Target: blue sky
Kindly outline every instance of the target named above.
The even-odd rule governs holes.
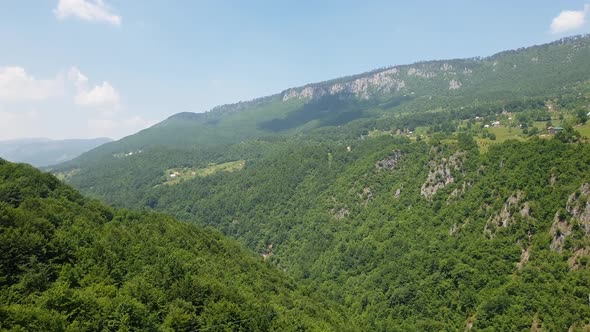
[[[78,138],[102,136],[121,138],[182,111],[202,112],[220,104],[236,102],[275,93],[291,87],[357,73],[385,66],[427,60],[490,55],[499,51],[548,42],[565,36],[590,32],[590,1],[569,0],[457,1],[276,1],[70,0],[2,0],[0,11],[0,139],[27,137]]]

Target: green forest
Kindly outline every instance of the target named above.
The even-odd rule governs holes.
[[[293,89],[248,102],[222,106],[202,114],[180,113],[136,134],[89,151],[74,160],[39,171],[25,165],[0,163],[0,212],[1,230],[0,329],[15,330],[125,331],[130,330],[273,331],[587,331],[590,327],[590,115],[590,36],[578,36],[548,44],[499,53],[490,57],[426,62],[388,68]],[[360,92],[344,88],[363,79],[377,83]]]
[[[299,286],[290,278],[265,264],[260,259],[214,230],[183,223],[163,214],[112,209],[94,200],[87,199],[49,174],[44,174],[29,166],[0,161],[0,314],[0,329],[14,331],[223,331],[347,330],[340,307],[316,295],[307,288]]]

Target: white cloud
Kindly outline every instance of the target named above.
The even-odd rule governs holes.
[[[104,82],[100,85],[95,85],[92,89],[88,90],[83,90],[79,91],[75,97],[75,101],[77,105],[91,107],[95,107],[101,109],[117,109],[120,104],[120,100],[119,95],[115,89],[107,82]]]
[[[555,34],[562,33],[578,29],[585,25],[587,16],[590,11],[590,4],[586,4],[582,10],[575,11],[573,10],[565,10],[561,12],[558,16],[553,19],[550,27],[550,31]]]
[[[61,93],[63,84],[62,80],[59,76],[54,79],[39,80],[27,74],[24,68],[15,66],[11,66],[7,67],[0,67],[0,101],[12,101],[35,100],[42,100],[57,95]]]
[[[105,81],[100,84],[93,87],[88,87],[88,78],[84,75],[74,66],[69,73],[69,79],[73,82],[76,87],[77,92],[74,98],[75,103],[80,106],[87,107],[91,107],[103,111],[111,112],[120,109],[120,97],[118,93],[112,85]]]
[[[80,70],[76,67],[72,67],[69,72],[68,74],[68,78],[74,83],[77,88],[82,88],[87,84],[88,80],[88,78],[80,72]]]
[[[21,67],[0,67],[0,139],[4,139],[41,136],[56,138],[91,137],[104,136],[114,138],[119,138],[149,127],[156,123],[140,116],[126,111],[121,102],[121,98],[117,90],[107,80],[99,84],[94,82],[75,67],[71,67],[69,71],[58,73],[54,79],[38,79],[29,74]],[[87,112],[81,112],[80,109],[87,109]]]
[[[94,22],[102,22],[118,26],[120,25],[122,20],[121,16],[115,15],[109,6],[105,4],[103,0],[59,0],[57,7],[54,11],[55,16],[59,19],[65,19],[69,17],[74,17],[82,20]]]

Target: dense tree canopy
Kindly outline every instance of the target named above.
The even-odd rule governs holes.
[[[61,331],[194,330],[222,331],[297,330],[340,330],[352,327],[340,325],[342,316],[335,306],[315,296],[234,243],[217,232],[182,223],[162,214],[133,212],[108,208],[96,201],[88,200],[50,175],[41,173],[27,166],[0,161],[0,329],[19,331]]]

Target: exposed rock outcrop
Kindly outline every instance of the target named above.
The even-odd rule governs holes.
[[[517,212],[523,218],[530,217],[530,210],[531,210],[529,202],[522,202],[525,196],[525,195],[522,191],[518,191],[511,195],[510,195],[499,212],[489,218],[484,230],[484,232],[490,235],[500,228],[507,227],[515,221],[514,217]]]
[[[471,183],[466,182],[462,182],[464,183],[459,187],[455,188],[450,194],[447,199],[447,205],[452,203],[454,201],[459,198],[466,192],[469,187],[471,187]]]
[[[521,250],[521,256],[519,261],[517,264],[517,269],[520,270],[524,267],[525,264],[529,261],[530,257],[530,252],[529,248],[527,248]]]
[[[376,168],[379,170],[387,169],[385,170],[391,170],[395,169],[399,162],[402,158],[403,157],[403,153],[398,150],[394,150],[390,156],[382,160],[376,162]]]
[[[407,72],[407,76],[414,76],[423,78],[428,79],[436,77],[438,75],[434,72],[424,71],[423,70],[412,67],[410,67]]]
[[[590,183],[585,183],[574,193],[570,195],[566,204],[565,211],[560,213],[559,210],[555,215],[554,222],[550,231],[552,236],[551,249],[561,252],[564,246],[566,238],[572,233],[574,221],[577,221],[578,225],[585,232],[586,236],[590,235]]]
[[[457,90],[461,88],[462,87],[462,83],[459,81],[454,79],[449,81],[449,90]]]
[[[576,270],[580,268],[587,267],[590,265],[590,248],[581,248],[576,250],[568,260],[568,265],[571,271],[572,270]]]
[[[310,99],[317,98],[328,95],[334,95],[344,93],[352,95],[362,99],[368,99],[372,96],[386,94],[399,91],[407,85],[404,80],[398,77],[399,72],[399,68],[391,68],[378,72],[374,73],[368,76],[360,77],[347,82],[339,82],[328,85],[324,85],[320,84],[307,86],[302,88],[289,89],[283,93],[282,100],[285,101],[295,98],[302,99]]]
[[[461,170],[464,160],[465,155],[463,151],[459,151],[447,158],[441,158],[437,160],[432,160],[429,162],[430,170],[427,178],[421,189],[421,195],[427,199],[432,201],[432,197],[441,189],[454,182],[455,180],[454,174]]]
[[[571,234],[571,227],[570,223],[566,219],[566,217],[561,215],[558,211],[555,215],[553,224],[550,231],[552,236],[552,239],[550,247],[553,251],[554,250],[561,252],[563,248],[565,241],[566,237]]]
[[[273,244],[274,243],[269,243],[263,253],[262,252],[262,257],[264,261],[268,260],[272,254]]]
[[[364,187],[362,194],[359,196],[364,200],[363,205],[367,206],[369,202],[373,197],[373,193],[371,189],[367,187],[365,189]]]
[[[333,215],[336,220],[341,220],[349,216],[350,212],[349,211],[346,207],[341,207],[343,208],[337,209],[339,210],[333,209],[331,211]]]

